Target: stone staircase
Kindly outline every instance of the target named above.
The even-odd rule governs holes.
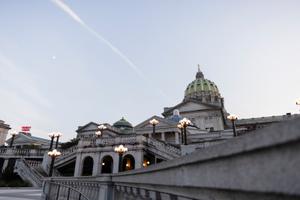
[[[59,166],[62,166],[67,164],[76,159],[76,156],[77,146],[73,147],[72,147],[68,149],[61,151],[61,153],[62,153],[60,157],[56,158],[54,165],[55,168]]]
[[[36,168],[40,168],[41,166],[40,167],[41,162],[38,163],[37,161],[27,161],[24,159],[18,159],[16,162],[14,171],[17,172],[20,177],[24,180],[29,182],[35,187],[42,187],[42,184],[46,174],[41,173],[41,171]]]

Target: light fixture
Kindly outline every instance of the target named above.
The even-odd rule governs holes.
[[[237,135],[235,122],[238,118],[236,115],[232,114],[231,113],[228,117],[227,115],[227,119],[231,121],[232,122],[233,136],[236,137]]]
[[[183,118],[183,119],[179,121],[179,122],[183,128],[184,141],[184,145],[187,145],[187,135],[186,130],[187,126],[191,124],[191,121],[189,119],[185,118]]]

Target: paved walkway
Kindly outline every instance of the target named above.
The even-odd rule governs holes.
[[[41,189],[31,188],[0,188],[0,200],[40,200],[41,198]]]

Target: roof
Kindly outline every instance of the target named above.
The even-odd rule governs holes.
[[[197,101],[199,100],[190,99],[185,101],[184,101],[178,104],[173,107],[171,107],[165,108],[164,112],[161,114],[164,116],[166,116],[175,109],[176,109],[182,106],[183,105],[188,103],[191,102],[201,105],[204,105],[211,108],[212,109],[222,109],[222,107],[217,105],[201,102]]]
[[[286,115],[272,116],[263,117],[253,118],[239,119],[236,121],[236,125],[243,126],[241,125],[254,124],[268,123],[279,122],[284,121],[292,119],[299,117],[300,117],[300,114],[293,114],[287,113]]]

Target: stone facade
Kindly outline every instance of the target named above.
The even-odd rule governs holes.
[[[8,130],[10,130],[10,126],[8,124],[4,124],[6,123],[2,120],[0,120],[0,146],[4,146],[5,144],[6,138],[8,134]]]

